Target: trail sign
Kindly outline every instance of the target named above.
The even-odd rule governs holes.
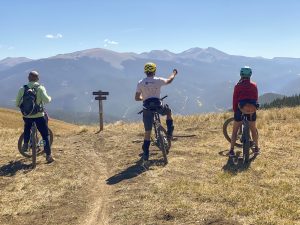
[[[107,98],[106,97],[98,96],[94,98],[96,99],[94,100],[106,100]]]
[[[109,95],[109,92],[95,91],[97,92],[93,92],[93,95]]]
[[[95,100],[98,100],[99,104],[99,120],[100,128],[99,132],[103,131],[103,105],[102,100],[107,100],[106,95],[109,95],[109,92],[103,92],[100,90],[98,91],[92,92],[93,95],[96,95]]]

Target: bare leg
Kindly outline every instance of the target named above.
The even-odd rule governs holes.
[[[258,138],[256,126],[256,122],[254,121],[249,121],[249,126],[251,131],[252,137],[256,148],[257,147],[258,149]]]
[[[237,137],[237,133],[242,123],[243,122],[240,122],[234,121],[232,134],[231,139],[231,145],[230,149],[234,149],[234,147]]]

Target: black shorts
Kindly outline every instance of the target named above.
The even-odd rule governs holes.
[[[235,113],[234,111],[234,120],[237,122],[241,122],[243,120],[242,113],[239,108]],[[247,118],[248,121],[252,121],[252,122],[256,121],[256,112],[252,114],[246,114]]]
[[[167,104],[165,105],[161,105],[163,106],[157,107],[156,111],[144,109],[143,112],[143,120],[145,131],[150,131],[152,130],[152,126],[154,121],[154,112],[158,112],[161,115],[166,115],[170,113],[171,113],[171,109],[169,108]]]

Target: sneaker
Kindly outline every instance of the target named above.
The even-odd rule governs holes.
[[[55,161],[53,157],[51,155],[47,155],[46,158],[47,163],[51,163]]]
[[[28,143],[24,143],[22,146],[22,152],[27,152],[28,150]]]
[[[143,153],[142,157],[143,161],[148,161],[149,159],[149,154]]]
[[[234,157],[235,155],[235,153],[233,149],[230,150],[228,155],[230,156],[228,157]]]
[[[255,155],[259,155],[260,153],[260,148],[259,148],[256,146],[253,151],[253,152]]]

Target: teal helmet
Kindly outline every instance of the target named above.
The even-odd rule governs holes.
[[[242,68],[241,68],[240,72],[240,76],[243,78],[250,78],[252,74],[252,71],[250,67],[246,66]]]

